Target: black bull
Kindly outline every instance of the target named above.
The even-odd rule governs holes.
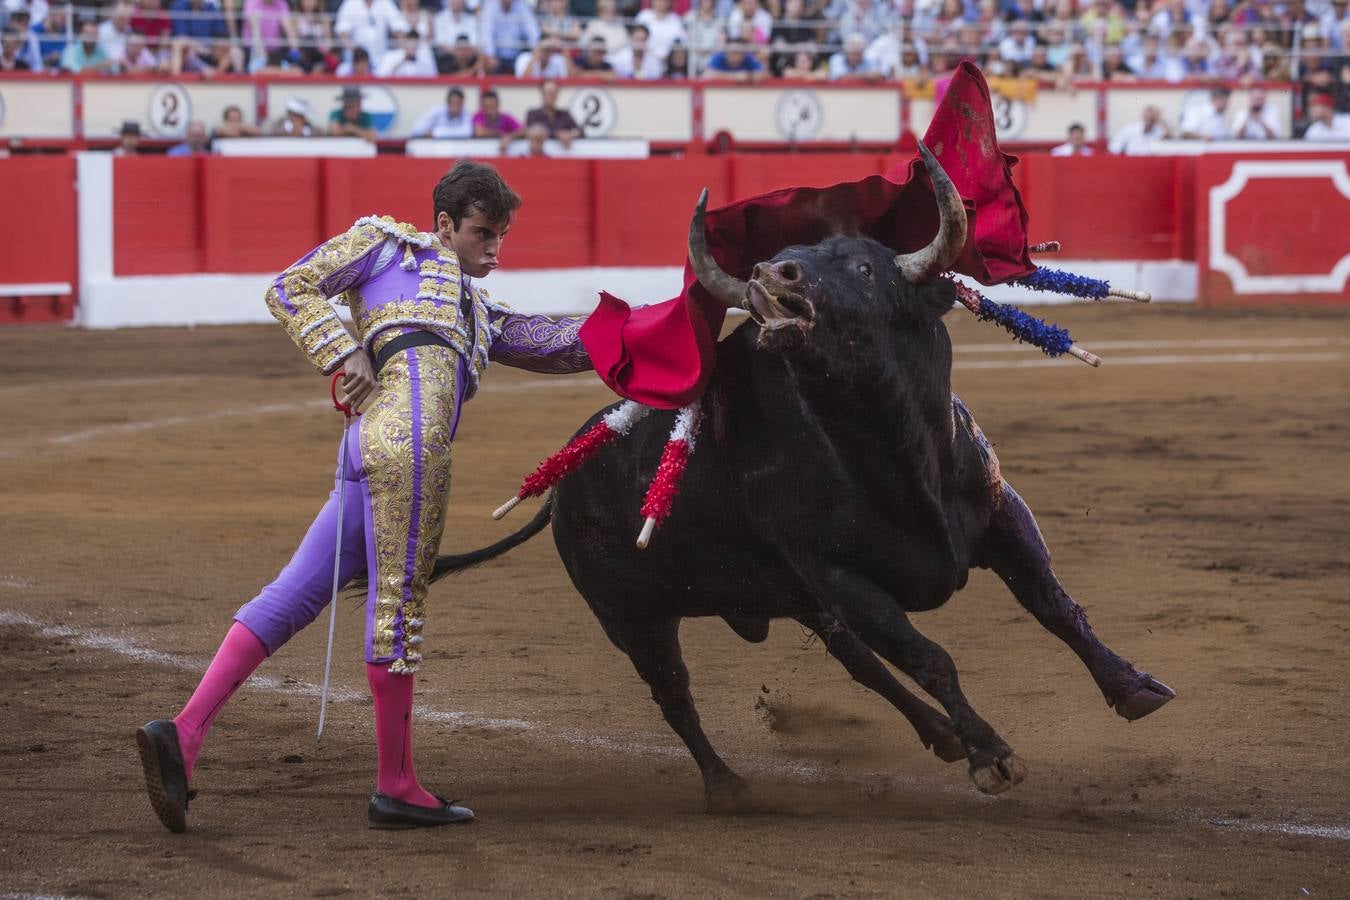
[[[561,484],[525,529],[482,551],[438,559],[435,578],[499,555],[539,532],[551,518],[556,546],[569,575],[614,644],[625,652],[701,768],[710,809],[734,808],[748,790],[715,751],[700,725],[678,639],[679,621],[689,616],[720,616],[747,641],[763,641],[772,618],[792,618],[815,633],[855,680],[887,699],[910,721],[923,743],[945,762],[966,758],[978,789],[997,794],[1023,779],[1026,769],[1006,743],[966,702],[950,655],[913,627],[908,613],[938,607],[965,584],[971,565],[994,569],[1028,611],[1080,657],[1110,705],[1127,720],[1161,708],[1174,693],[1103,645],[1057,579],[1033,514],[1001,474],[993,449],[950,386],[951,344],[941,317],[953,306],[954,286],[944,277],[915,282],[913,268],[872,240],[834,237],[813,247],[791,247],[757,269],[748,285],[710,268],[699,275],[705,285],[744,297],[753,317],[718,345],[716,372],[702,402],[704,425],[671,514],[647,550],[635,549],[642,500],[672,427],[673,413],[650,415]],[[898,668],[941,704],[946,716],[904,689],[881,660]],[[707,263],[700,203],[691,244],[696,266]]]

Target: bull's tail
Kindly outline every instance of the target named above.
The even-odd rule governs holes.
[[[459,554],[438,556],[431,572],[430,581],[434,582],[446,576],[459,572],[495,558],[507,552],[532,538],[544,529],[551,521],[554,503],[554,494],[550,491],[544,502],[531,521],[518,531],[487,547]]]

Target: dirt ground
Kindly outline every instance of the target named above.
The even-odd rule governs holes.
[[[1005,473],[1037,512],[1061,577],[1109,644],[1179,692],[1171,705],[1132,725],[1111,712],[1072,653],[1038,626],[988,572],[918,625],[953,653],[971,701],[1028,763],[1029,779],[998,799],[977,794],[962,764],[940,764],[885,702],[861,688],[794,625],[778,622],[765,645],[745,645],[719,620],[686,622],[683,641],[704,723],[713,741],[756,790],[756,811],[726,818],[704,814],[699,776],[626,660],[607,643],[545,537],[433,591],[419,701],[419,770],[426,783],[474,806],[480,819],[468,828],[409,833],[369,832],[364,821],[375,756],[356,605],[340,608],[336,703],[321,747],[314,740],[325,627],[309,628],[269,662],[222,714],[200,760],[188,834],[167,834],[149,809],[131,735],[137,724],[178,711],[238,607],[279,570],[328,490],[340,421],[325,405],[326,388],[276,327],[86,333],[54,328],[11,329],[0,371],[0,793],[0,895],[131,896],[579,896],[970,897],[981,896],[1350,897],[1350,474],[1350,314],[1218,313],[1166,306],[1044,310],[1107,360],[1101,369],[1043,359],[961,313],[947,317],[958,350],[954,383],[998,448]],[[521,512],[497,524],[487,514],[608,395],[591,375],[552,380],[495,366],[460,427],[446,550],[478,546],[524,522]]]

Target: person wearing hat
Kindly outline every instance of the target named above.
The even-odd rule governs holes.
[[[119,133],[119,145],[113,151],[116,156],[132,156],[139,155],[139,146],[141,135],[141,129],[139,123],[135,121],[127,120],[121,126]]]
[[[1333,97],[1328,94],[1314,94],[1310,101],[1310,114],[1311,122],[1303,134],[1303,140],[1318,142],[1350,142],[1350,129],[1345,122],[1337,123],[1335,114]]]
[[[332,136],[360,137],[373,143],[377,140],[372,116],[363,110],[362,105],[363,96],[360,87],[350,85],[344,87],[338,98],[342,106],[330,113],[328,133]]]
[[[289,97],[285,104],[285,114],[273,127],[272,134],[276,136],[291,137],[309,137],[314,135],[314,131],[311,121],[313,114],[312,106],[309,101],[301,97]]]

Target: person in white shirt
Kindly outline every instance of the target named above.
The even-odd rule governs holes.
[[[1311,100],[1310,114],[1312,121],[1303,135],[1304,140],[1318,142],[1350,142],[1350,123],[1336,121],[1333,98],[1328,95],[1314,95]]]
[[[1247,109],[1239,110],[1232,122],[1232,133],[1235,138],[1249,140],[1272,140],[1280,138],[1283,134],[1283,124],[1279,111],[1274,104],[1268,103],[1265,90],[1253,87],[1250,92],[1250,101]]]
[[[415,122],[410,132],[411,138],[460,139],[473,137],[472,116],[466,111],[464,91],[458,87],[453,87],[448,91],[446,102],[427,111]]]
[[[605,40],[607,53],[614,55],[628,46],[629,38],[627,29],[617,15],[616,0],[597,0],[597,15],[586,23],[579,40],[579,46],[589,46],[597,35]]]
[[[133,10],[128,3],[118,2],[113,8],[110,17],[98,26],[98,42],[108,59],[116,61],[120,67],[124,67],[126,60],[126,45],[128,36],[132,33],[130,21]]]
[[[372,61],[382,61],[389,47],[387,38],[390,32],[401,35],[410,32],[410,26],[391,0],[344,0],[337,12],[334,32],[349,50],[359,47],[365,49]]]
[[[726,33],[730,40],[742,40],[742,26],[748,23],[751,27],[751,42],[758,44],[768,44],[774,25],[772,14],[759,5],[758,0],[738,0],[737,5],[731,11],[726,20]]]
[[[851,80],[876,81],[882,78],[883,74],[878,67],[864,56],[868,41],[860,34],[849,34],[844,41],[844,49],[831,55],[828,61],[828,76],[830,81]]]
[[[437,49],[447,54],[453,51],[457,39],[463,35],[472,46],[479,46],[481,34],[478,16],[466,8],[466,0],[448,0],[446,7],[436,13],[432,20],[433,42]]]
[[[548,128],[540,123],[536,123],[527,127],[525,133],[526,141],[514,141],[506,150],[505,155],[509,158],[544,158],[550,155],[547,150]]]
[[[1230,92],[1226,87],[1218,86],[1210,91],[1210,102],[1193,104],[1184,111],[1180,125],[1181,136],[1186,139],[1213,141],[1228,140],[1233,136],[1225,117]]]
[[[1050,156],[1055,157],[1088,156],[1094,155],[1094,150],[1086,141],[1086,134],[1084,126],[1079,123],[1072,123],[1068,130],[1068,141],[1051,149]]]
[[[900,79],[920,77],[925,74],[927,58],[927,47],[923,39],[916,36],[907,36],[908,27],[902,20],[897,26],[874,40],[864,52],[865,59],[886,79]]]
[[[1124,126],[1109,142],[1108,148],[1111,154],[1139,156],[1152,154],[1157,143],[1162,140],[1170,139],[1171,133],[1161,118],[1160,110],[1155,106],[1147,106],[1143,111],[1141,120]]]
[[[648,47],[648,32],[645,26],[635,25],[629,35],[629,44],[623,49],[609,56],[608,60],[617,78],[624,79],[653,80],[664,77],[665,67],[664,60],[656,56]]]
[[[437,75],[436,61],[429,45],[414,32],[400,37],[398,46],[387,51],[377,66],[375,72],[378,77],[386,78],[397,77],[416,77],[431,78]]]
[[[1036,37],[1032,32],[1031,23],[1025,20],[1015,20],[1009,26],[1009,33],[997,44],[1000,58],[1010,63],[1021,65],[1029,62],[1037,44]]]
[[[663,59],[668,57],[671,47],[677,42],[688,44],[687,34],[682,19],[672,11],[672,0],[651,0],[651,6],[639,12],[635,19],[636,23],[645,26],[649,32],[648,46],[652,53]]]
[[[571,76],[571,62],[563,51],[561,41],[556,37],[546,37],[532,51],[519,54],[514,63],[514,73],[517,78],[534,79],[564,79]]]

